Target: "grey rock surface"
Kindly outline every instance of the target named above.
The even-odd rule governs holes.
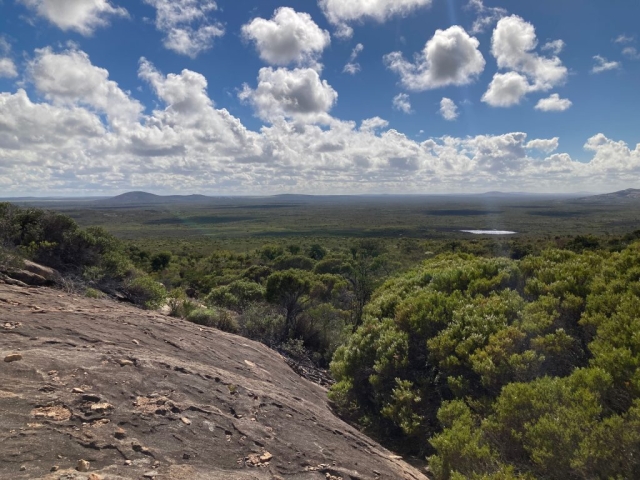
[[[335,416],[329,408],[325,389],[296,375],[279,354],[258,343],[243,338],[104,299],[89,299],[46,288],[27,288],[0,283],[0,358],[19,352],[23,360],[10,363],[0,362],[0,476],[4,479],[191,479],[293,479],[393,479],[424,480],[427,476]],[[89,463],[88,472],[77,471],[80,459]]]

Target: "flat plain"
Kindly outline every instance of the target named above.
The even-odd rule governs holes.
[[[101,226],[122,239],[140,241],[151,244],[183,242],[222,246],[227,250],[242,251],[270,242],[322,240],[327,246],[352,238],[448,240],[462,240],[477,237],[461,230],[506,230],[518,232],[512,237],[531,240],[576,235],[622,235],[640,228],[640,202],[636,199],[609,199],[600,197],[542,196],[515,194],[496,194],[457,196],[326,196],[284,195],[269,197],[172,197],[139,198],[126,194],[115,199],[51,200],[22,200],[13,202],[21,206],[31,205],[57,210],[74,218],[82,227]]]

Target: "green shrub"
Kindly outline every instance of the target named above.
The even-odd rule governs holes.
[[[156,309],[161,307],[165,301],[167,293],[164,286],[147,275],[141,276],[127,283],[125,289],[127,295],[134,303],[147,309]]]
[[[259,303],[255,303],[248,306],[239,317],[240,331],[243,336],[263,343],[268,346],[273,347],[280,343],[286,336],[286,327],[285,316],[277,309],[272,306]]]
[[[246,280],[236,280],[227,285],[212,289],[205,301],[207,304],[221,307],[241,312],[251,303],[263,300],[265,293],[265,288],[259,284]]]
[[[168,267],[172,259],[172,254],[169,252],[161,252],[152,256],[150,260],[151,264],[151,267],[154,272],[162,271]]]
[[[168,293],[167,302],[170,310],[169,315],[173,317],[185,318],[198,308],[195,302],[191,301],[183,290],[179,289],[174,289]]]
[[[238,333],[239,327],[237,320],[232,315],[229,311],[212,309],[198,309],[193,311],[187,316],[187,320],[193,323],[204,326],[214,328],[231,333]]]
[[[323,259],[327,254],[327,250],[322,246],[318,244],[314,244],[309,247],[309,248],[307,252],[307,255],[311,258],[317,261],[319,261]]]
[[[467,254],[446,254],[426,261],[421,267],[390,280],[373,295],[364,312],[364,323],[335,353],[331,368],[337,382],[329,394],[341,412],[359,420],[363,426],[410,448],[429,438],[417,451],[431,455],[429,464],[437,480],[541,478],[552,480],[591,478],[621,479],[640,478],[640,339],[640,242],[619,251],[597,250],[591,240],[578,239],[581,254],[566,250],[550,250],[515,261],[502,258],[480,258]]]
[[[274,269],[279,270],[297,269],[309,271],[313,270],[315,265],[314,261],[309,258],[305,256],[297,255],[293,255],[291,256],[283,256],[279,258],[275,261],[273,265]]]
[[[91,288],[87,288],[85,291],[85,297],[95,299],[105,298],[105,294],[99,290]]]

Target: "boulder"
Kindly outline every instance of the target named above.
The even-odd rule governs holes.
[[[24,260],[24,269],[45,279],[50,282],[57,282],[61,279],[60,273],[56,270],[52,268],[44,266],[29,260]]]
[[[49,285],[52,283],[50,281],[38,274],[31,272],[27,270],[17,269],[12,269],[5,271],[6,275],[13,279],[24,283],[30,286],[42,286]]]

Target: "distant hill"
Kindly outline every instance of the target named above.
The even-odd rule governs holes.
[[[128,206],[151,205],[176,204],[204,204],[212,202],[214,198],[201,195],[176,195],[162,196],[140,191],[135,191],[122,194],[115,197],[95,201],[95,204],[103,206]]]
[[[640,189],[633,189],[628,189],[611,193],[591,196],[578,199],[581,203],[604,204],[627,203],[633,203],[640,202]]]

